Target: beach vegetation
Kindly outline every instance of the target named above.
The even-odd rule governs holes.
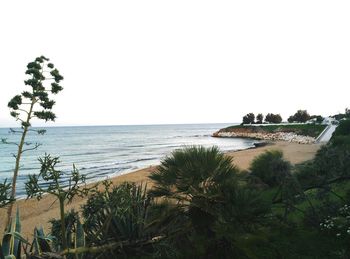
[[[161,253],[161,246],[157,246],[166,238],[163,232],[163,227],[159,224],[160,220],[156,217],[154,208],[155,204],[153,199],[147,192],[147,185],[142,184],[138,185],[131,183],[126,183],[116,186],[111,186],[110,182],[105,181],[103,190],[94,192],[89,198],[86,203],[82,208],[82,214],[85,220],[84,227],[86,238],[87,252],[91,255],[98,255],[104,258],[109,258],[122,257],[127,258],[139,256],[149,256],[156,253]]]
[[[333,138],[339,136],[349,136],[350,134],[350,119],[346,120],[343,120],[340,122],[333,135]]]
[[[0,183],[0,208],[3,208],[14,201],[14,199],[12,199],[10,194],[11,190],[11,183],[7,182],[7,179],[5,179],[3,183]]]
[[[164,159],[156,172],[152,173],[150,177],[155,185],[149,193],[154,197],[161,200],[162,212],[168,231],[171,230],[172,235],[171,244],[186,257],[194,256],[214,258],[228,258],[234,256],[247,256],[250,246],[255,238],[254,229],[263,224],[265,213],[269,212],[269,207],[254,190],[242,188],[238,180],[238,169],[232,164],[232,158],[226,156],[216,148],[191,147],[181,150],[175,151],[169,156]]]
[[[17,209],[15,216],[6,227],[5,232],[3,236],[2,242],[0,244],[0,259],[15,258],[21,258],[22,252],[22,245],[26,244],[30,244],[21,236],[21,225],[19,213],[19,210]]]
[[[255,158],[247,171],[243,173],[234,165],[232,157],[228,156],[215,147],[209,148],[193,146],[176,150],[162,160],[159,166],[150,176],[152,183],[150,187],[145,184],[125,183],[115,186],[109,181],[103,181],[100,187],[95,186],[91,189],[85,188],[85,179],[74,166],[71,174],[65,174],[57,168],[60,158],[47,155],[40,159],[41,167],[39,175],[31,175],[26,185],[28,197],[42,198],[45,193],[50,193],[56,196],[63,208],[60,219],[51,221],[52,227],[50,235],[45,235],[41,228],[34,228],[34,239],[31,244],[20,235],[21,228],[18,211],[16,218],[7,230],[0,248],[0,259],[7,255],[20,259],[18,252],[23,243],[29,248],[29,252],[25,249],[28,258],[120,258],[266,258],[349,258],[350,224],[350,148],[348,140],[350,136],[349,120],[341,120],[330,142],[319,149],[314,159],[294,166],[284,159],[282,152],[277,150],[267,151]],[[65,213],[65,205],[79,194],[88,197],[80,212],[72,211]],[[8,187],[5,181],[3,197],[8,197]],[[268,125],[276,130],[279,125]],[[64,184],[63,179],[68,179],[68,184]],[[9,251],[8,244],[14,244]],[[325,125],[313,125],[313,127],[320,127]],[[296,127],[310,126],[305,124]]]
[[[281,184],[286,178],[290,176],[291,172],[291,164],[283,158],[283,153],[278,150],[271,150],[264,153],[256,157],[252,162],[250,168],[250,173],[252,177],[257,177],[264,183],[271,187],[277,186]]]
[[[13,173],[10,197],[13,201],[16,197],[16,185],[19,172],[22,154],[28,151],[36,149],[41,145],[37,143],[26,142],[26,138],[28,132],[33,131],[39,134],[44,134],[45,130],[32,129],[32,120],[37,119],[45,121],[54,121],[56,117],[52,110],[55,103],[51,96],[58,93],[63,89],[60,83],[63,79],[63,77],[55,67],[54,64],[50,63],[48,58],[41,56],[28,64],[25,74],[29,76],[24,82],[28,89],[15,96],[9,101],[8,106],[10,110],[10,114],[20,125],[20,129],[11,129],[11,133],[20,135],[20,139],[18,143],[9,141],[6,139],[2,139],[2,143],[5,144],[15,145],[17,148],[17,152],[13,155],[15,159],[15,165]],[[7,216],[7,224],[9,223],[12,213],[13,207],[11,202],[8,207]]]
[[[66,231],[67,227],[66,223],[65,208],[66,203],[70,203],[74,197],[79,196],[83,197],[87,195],[90,189],[86,187],[86,177],[79,173],[78,169],[73,164],[73,169],[69,175],[60,170],[56,169],[57,166],[60,162],[59,157],[52,157],[46,154],[43,158],[38,158],[41,165],[40,173],[36,175],[29,175],[29,178],[25,185],[27,194],[27,198],[36,198],[40,201],[44,194],[51,194],[59,201],[61,230],[61,238],[62,242],[60,244],[63,250],[68,247],[67,236],[68,233]],[[64,184],[62,180],[65,176],[68,180],[68,184]]]

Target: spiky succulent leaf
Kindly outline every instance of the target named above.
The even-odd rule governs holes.
[[[33,240],[31,252],[35,255],[40,255],[43,253],[52,251],[50,245],[51,239],[45,236],[44,232],[42,228],[36,228],[35,226],[34,233],[34,238]]]
[[[11,219],[10,223],[7,227],[7,230],[3,237],[2,248],[2,252],[6,259],[8,255],[9,256],[16,256],[13,258],[21,258],[21,244],[22,242],[28,244],[28,242],[22,237],[20,233],[21,229],[21,226],[19,214],[19,210],[17,209],[15,220]]]
[[[78,217],[76,228],[75,239],[75,248],[84,247],[85,247],[86,243],[85,242],[85,233],[83,227]],[[80,254],[76,257],[79,259],[82,259],[84,256],[84,254]]]

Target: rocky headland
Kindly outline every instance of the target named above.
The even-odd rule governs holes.
[[[259,140],[278,141],[284,141],[302,144],[310,144],[315,143],[317,135],[313,133],[313,134],[307,135],[298,128],[288,127],[283,126],[270,128],[269,126],[234,126],[222,129],[212,134],[213,137],[223,137],[230,138],[228,137],[246,138],[250,138]],[[311,137],[310,135],[315,135]]]

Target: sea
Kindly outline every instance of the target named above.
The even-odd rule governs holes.
[[[39,149],[28,151],[23,153],[17,184],[17,192],[18,198],[26,197],[25,184],[30,174],[38,174],[40,169],[38,158],[47,154],[60,157],[60,163],[57,169],[68,173],[72,170],[73,164],[79,169],[81,173],[86,175],[88,183],[113,177],[158,164],[173,151],[187,146],[200,145],[207,147],[216,146],[223,152],[246,149],[254,146],[255,140],[235,138],[215,138],[211,136],[215,131],[234,124],[182,124],[180,125],[143,125],[121,126],[85,126],[63,127],[47,127],[45,135],[39,135],[34,132],[28,134],[26,141],[32,144],[23,148],[32,148],[36,143],[40,144]],[[12,177],[15,161],[16,145],[0,144],[0,182]],[[11,133],[8,128],[0,128],[0,139],[6,138],[8,142],[19,142],[20,135]]]

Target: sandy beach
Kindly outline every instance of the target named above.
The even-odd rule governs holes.
[[[31,238],[35,226],[42,226],[47,234],[50,230],[48,220],[59,217],[59,211],[58,204],[51,195],[46,195],[42,200],[38,201],[36,199],[20,200],[16,202],[15,207],[19,207],[20,211],[22,226],[22,234],[26,237]],[[232,156],[236,165],[243,170],[248,169],[251,162],[256,156],[267,150],[272,150],[277,149],[283,151],[285,158],[293,164],[296,164],[313,158],[320,145],[318,144],[301,144],[285,142],[274,142],[273,144],[257,148],[227,153],[228,156]],[[116,185],[126,181],[133,182],[147,182],[151,185],[148,175],[157,167],[152,165],[152,167],[146,168],[130,173],[113,178],[110,180]],[[66,206],[66,212],[73,208],[78,211],[81,205],[86,201],[86,198],[77,198],[70,204]],[[0,209],[0,229],[4,229],[4,221],[6,212],[4,209]]]

